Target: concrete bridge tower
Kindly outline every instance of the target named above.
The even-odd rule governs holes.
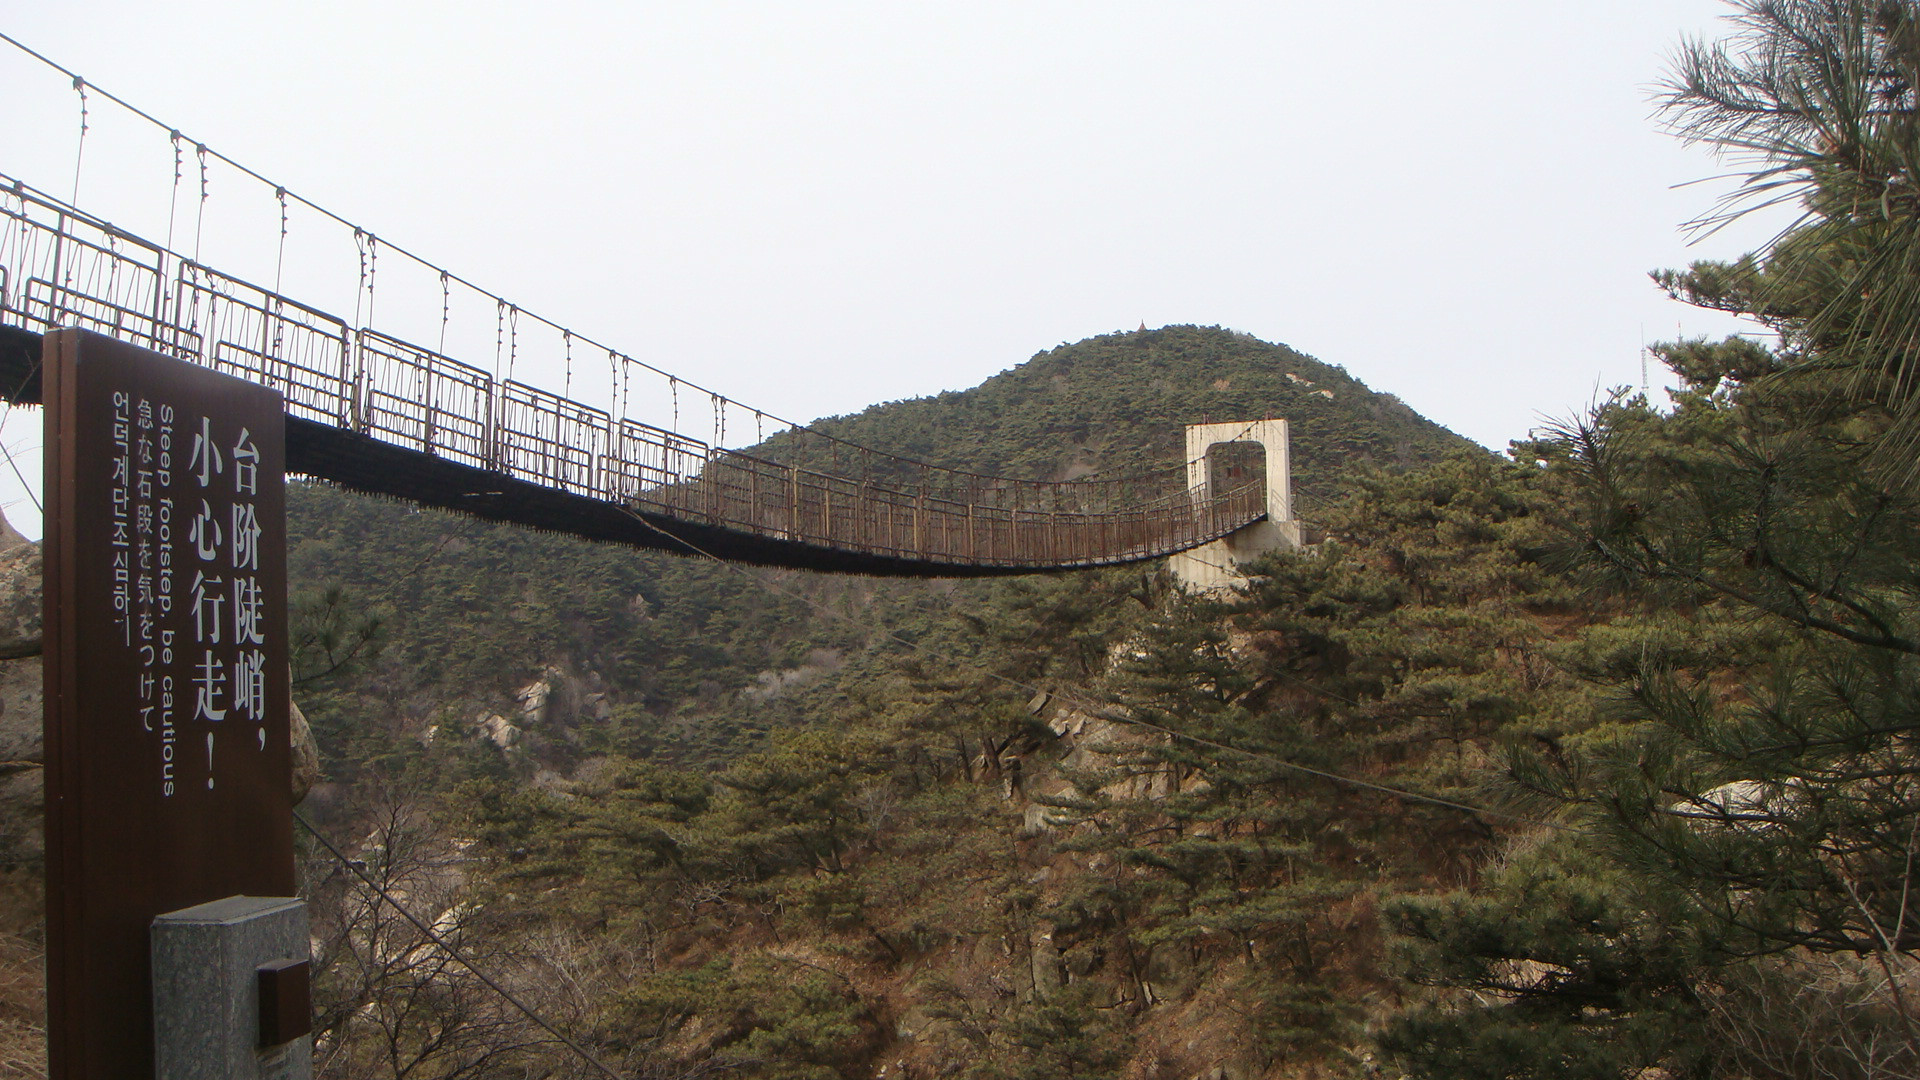
[[[1300,525],[1292,513],[1288,423],[1284,420],[1270,419],[1261,421],[1191,425],[1186,428],[1187,485],[1194,500],[1204,500],[1212,495],[1211,453],[1218,447],[1243,442],[1259,444],[1264,450],[1267,517],[1221,539],[1192,550],[1170,556],[1170,568],[1176,579],[1190,591],[1218,591],[1247,583],[1238,567],[1270,551],[1298,549],[1302,543]]]

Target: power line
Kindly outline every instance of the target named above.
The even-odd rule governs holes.
[[[310,821],[296,809],[292,815],[337,861],[430,941],[521,1012],[529,1019],[611,1080],[625,1080],[622,1076],[582,1045],[562,1031],[479,967],[456,946],[438,933],[427,923],[416,916],[351,860]]]
[[[0,440],[0,454],[3,454],[11,470],[22,485],[23,489],[35,507],[36,511],[45,514],[40,500],[18,466],[11,449],[6,446],[3,440]]]

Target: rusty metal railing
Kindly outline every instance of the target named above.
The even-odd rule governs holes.
[[[289,415],[358,433],[393,446],[674,519],[822,548],[958,566],[1049,568],[1127,562],[1181,551],[1232,532],[1266,514],[1263,485],[1250,484],[1210,496],[1188,491],[1178,466],[1157,477],[1053,483],[986,476],[891,455],[794,427],[750,450],[731,450],[535,387],[307,305],[144,240],[17,181],[0,176],[0,320],[40,332],[68,326],[90,329],[280,390]],[[717,411],[735,403],[715,397]]]

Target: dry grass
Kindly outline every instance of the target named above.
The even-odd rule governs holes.
[[[31,872],[0,872],[0,1080],[46,1076],[46,1008],[42,885],[38,870]]]

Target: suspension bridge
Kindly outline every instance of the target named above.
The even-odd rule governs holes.
[[[1216,489],[1197,459],[1148,476],[1056,482],[981,475],[875,450],[774,418],[551,323],[307,201],[76,77],[84,155],[89,91],[152,123],[172,145],[173,189],[164,239],[142,236],[12,176],[0,175],[0,398],[14,404],[38,404],[40,338],[63,327],[92,331],[270,387],[286,402],[288,470],[368,493],[597,540],[767,565],[896,576],[988,576],[1084,568],[1148,560],[1194,549],[1266,519],[1290,519],[1259,480]],[[198,250],[212,166],[234,170],[278,203],[280,237],[271,286],[214,267]],[[290,215],[296,208],[352,239],[352,313],[336,312],[281,292]],[[373,318],[375,296],[396,260],[439,291],[439,332],[431,348]],[[446,345],[457,292],[494,313],[492,367]],[[565,356],[566,385],[559,394],[514,377],[516,362],[537,348]],[[600,367],[608,374],[594,401],[573,391],[575,365]],[[195,215],[191,247],[177,251],[175,216],[184,200]],[[663,424],[634,415],[640,399],[672,402]],[[704,437],[683,433],[682,417],[706,413],[713,420]],[[736,436],[750,426],[757,440],[744,448],[727,447],[729,421]],[[432,327],[432,312],[415,311],[408,325]]]

